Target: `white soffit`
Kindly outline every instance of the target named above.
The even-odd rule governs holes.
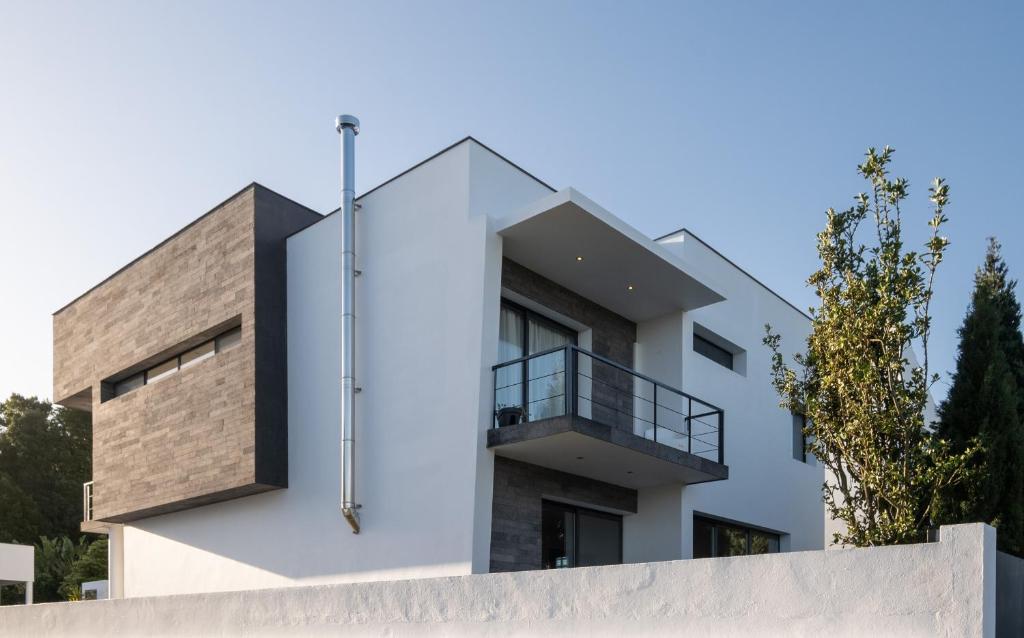
[[[545,197],[519,213],[497,220],[496,232],[503,237],[503,256],[633,321],[646,321],[678,310],[691,310],[724,300],[724,296],[714,289],[706,276],[695,272],[694,268],[570,187]]]

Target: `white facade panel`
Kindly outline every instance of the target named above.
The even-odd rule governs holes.
[[[494,463],[485,438],[492,421],[492,371],[497,353],[503,239],[495,230],[551,189],[469,139],[362,197],[357,215],[356,346],[356,499],[361,505],[362,533],[354,536],[340,514],[339,339],[340,218],[333,215],[294,235],[287,241],[289,445],[289,488],[125,524],[123,531],[125,597],[459,575],[489,571]],[[695,310],[675,312],[638,323],[634,365],[640,372],[725,409],[725,457],[729,480],[686,487],[671,485],[639,490],[638,513],[624,518],[624,561],[635,562],[690,557],[694,511],[783,532],[783,549],[814,549],[823,547],[822,469],[792,459],[790,415],[781,409],[768,380],[769,353],[760,343],[766,321],[781,332],[788,348],[797,350],[807,333],[807,319],[695,240],[661,244],[695,272],[705,273],[725,299]],[[726,369],[691,350],[694,321],[745,351],[743,374]],[[590,346],[585,329],[579,345]]]

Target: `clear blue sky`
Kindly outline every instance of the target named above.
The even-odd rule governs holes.
[[[1018,201],[1024,151],[1024,12],[1020,3],[684,3],[564,2],[392,3],[146,2],[63,3],[3,1],[0,15],[0,398],[14,392],[51,395],[51,312],[254,179],[321,212],[334,208],[338,195],[336,113],[351,112],[362,118],[357,179],[360,193],[469,133],[556,187],[573,186],[652,237],[686,226],[801,308],[815,301],[803,281],[815,266],[814,235],[828,206],[846,207],[863,185],[853,170],[868,145],[896,147],[895,171],[910,179],[912,199],[906,215],[914,244],[924,238],[929,180],[940,174],[952,183],[949,259],[939,274],[933,355],[940,372],[954,367],[956,335],[988,234],[1001,238],[1012,272],[1024,277],[1024,227]]]

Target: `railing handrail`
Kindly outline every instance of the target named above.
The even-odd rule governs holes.
[[[531,359],[542,357],[560,351],[576,351],[608,365],[691,400],[696,401],[712,409],[709,414],[716,412],[725,412],[722,408],[700,398],[673,387],[605,357],[571,344],[560,346],[539,352],[496,364],[490,368],[494,371],[507,366],[525,362]]]
[[[497,370],[503,367],[525,362],[531,359],[537,358],[557,352],[566,350],[569,347],[576,348],[570,344],[569,346],[559,346],[546,350],[499,363],[492,366],[492,371]]]
[[[83,484],[83,521],[92,521],[92,501],[93,481],[89,481],[84,483]]]

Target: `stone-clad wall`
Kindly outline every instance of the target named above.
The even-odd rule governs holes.
[[[634,345],[637,339],[637,329],[635,323],[505,257],[502,264],[502,287],[522,295],[556,312],[573,319],[591,328],[592,332],[592,351],[630,368],[634,365]]]
[[[490,571],[495,572],[530,570],[542,568],[541,533],[542,497],[554,497],[576,503],[635,513],[637,509],[637,491],[631,489],[502,457],[496,456],[494,465]]]
[[[588,326],[592,332],[591,351],[629,368],[634,366],[634,348],[637,338],[637,328],[635,323],[556,283],[507,258],[502,263],[502,287],[528,298],[547,308]],[[633,431],[634,388],[632,376],[597,360],[589,362],[593,378],[590,409],[591,418],[601,423]]]
[[[319,215],[254,183],[53,315],[55,402],[93,409],[94,519],[117,521],[129,520],[287,485],[287,384],[275,382],[274,373],[259,380],[256,370],[263,366],[285,375],[285,292],[283,282],[285,236],[320,219]],[[156,382],[104,401],[110,392],[101,392],[102,381],[147,368],[236,324],[242,328],[240,345]]]

